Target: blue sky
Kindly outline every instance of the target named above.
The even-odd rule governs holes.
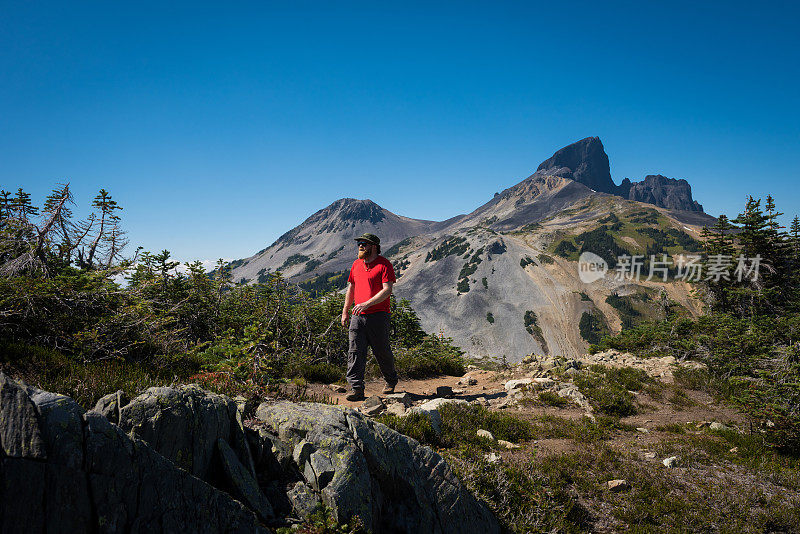
[[[705,2],[257,2],[221,3],[21,2],[0,0],[0,186],[10,191],[22,186],[39,202],[57,182],[70,181],[80,209],[103,187],[125,208],[122,215],[132,246],[169,250],[179,259],[241,258],[253,254],[316,211],[341,197],[369,198],[397,214],[439,221],[471,210],[529,175],[556,150],[583,137],[598,135],[604,143],[615,181],[658,173],[690,181],[695,198],[713,215],[738,213],[747,195],[774,195],[787,220],[800,210],[795,184],[800,174],[800,43],[796,2]]]

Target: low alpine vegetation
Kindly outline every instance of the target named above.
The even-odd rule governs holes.
[[[75,221],[71,210],[74,200],[67,184],[55,189],[41,208],[32,205],[29,195],[20,189],[16,194],[0,191],[0,311],[5,319],[0,326],[0,341],[3,345],[2,369],[43,388],[69,394],[88,407],[103,395],[121,388],[131,396],[152,385],[194,381],[211,390],[236,395],[254,396],[282,390],[294,380],[332,382],[343,380],[348,345],[347,332],[339,325],[344,296],[336,293],[310,294],[275,273],[260,272],[258,284],[240,285],[231,280],[229,267],[222,263],[209,275],[198,262],[181,265],[166,250],[155,254],[138,249],[130,259],[122,256],[127,241],[120,227],[120,207],[107,191],[101,190],[92,203],[94,211],[86,220]],[[391,326],[399,373],[406,378],[465,373],[462,353],[446,338],[426,335],[408,301],[392,302]],[[335,273],[308,288],[315,291],[338,286],[344,277]],[[296,255],[286,261],[295,266],[310,259]],[[456,240],[456,248],[466,243]]]

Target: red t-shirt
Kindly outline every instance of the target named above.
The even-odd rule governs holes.
[[[368,264],[363,259],[356,259],[352,266],[348,280],[354,287],[354,304],[359,304],[367,301],[383,289],[383,283],[396,282],[395,273],[392,264],[382,256],[378,256],[375,260]],[[362,312],[366,314],[384,311],[390,312],[390,297]]]

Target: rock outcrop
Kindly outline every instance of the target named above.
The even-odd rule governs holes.
[[[269,532],[257,520],[254,513],[231,497],[176,466],[143,441],[130,437],[100,414],[92,411],[85,412],[71,398],[27,387],[0,374],[0,438],[2,449],[0,464],[0,532],[161,532],[248,533]]]
[[[472,496],[438,453],[355,411],[327,405],[284,402],[260,405],[256,413],[262,422],[245,428],[237,404],[226,396],[210,393],[192,385],[173,388],[151,388],[121,407],[124,397],[118,392],[101,399],[94,410],[86,412],[70,398],[29,387],[0,374],[0,532],[148,532],[267,533],[269,526],[286,525],[306,517],[322,504],[329,506],[340,521],[349,522],[358,517],[368,532],[499,533],[499,524],[486,506]]]
[[[282,402],[277,404],[262,404],[255,413],[258,419],[265,422],[281,441],[293,443],[294,458],[308,485],[321,494],[323,501],[332,508],[340,521],[347,521],[358,515],[367,528],[374,532],[433,533],[477,533],[486,534],[499,532],[499,524],[489,510],[460,483],[447,463],[433,450],[378,423],[351,409],[315,404]]]
[[[631,182],[625,179],[620,187],[620,194],[630,200],[648,203],[670,209],[699,212],[703,211],[702,205],[692,199],[691,186],[686,180],[668,178],[661,175],[647,175],[642,182]]]
[[[176,388],[162,387],[151,388],[120,409],[119,427],[127,433],[145,441],[158,452],[177,465],[199,478],[211,483],[222,473],[214,471],[215,464],[213,460],[219,449],[217,442],[221,439],[234,450],[238,459],[247,469],[251,476],[255,477],[252,459],[246,443],[241,417],[235,402],[228,397],[207,392],[193,384]]]

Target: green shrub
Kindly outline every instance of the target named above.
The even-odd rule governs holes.
[[[448,447],[457,447],[472,446],[485,449],[488,445],[483,438],[478,437],[476,433],[477,429],[485,429],[492,433],[496,439],[501,439],[515,443],[529,440],[533,438],[533,429],[530,423],[506,414],[490,411],[482,406],[450,404],[445,404],[439,410],[442,420],[442,429],[441,442]]]
[[[553,251],[556,255],[569,259],[571,255],[578,251],[577,247],[573,244],[571,240],[561,240],[556,246]]]
[[[278,270],[282,271],[291,266],[307,262],[311,259],[308,256],[300,254],[293,254],[286,259],[282,265]]]
[[[627,376],[627,373],[617,373],[618,370],[610,370],[606,372],[591,372],[578,375],[575,379],[575,383],[583,394],[587,397],[595,408],[603,414],[619,417],[624,417],[636,414],[637,410],[634,400],[634,396],[628,390],[627,385],[638,385],[634,377]],[[593,369],[608,369],[601,366],[593,366]],[[630,368],[620,368],[620,370],[625,369],[635,370]]]
[[[477,263],[465,263],[460,272],[458,278],[461,279],[466,278],[470,276],[476,272],[477,268]]]
[[[457,291],[460,293],[465,293],[469,292],[470,288],[469,280],[468,278],[464,278],[460,280],[459,279],[457,286]]]
[[[570,402],[565,398],[561,397],[554,392],[550,391],[544,391],[539,393],[538,399],[545,404],[552,406],[561,408],[567,406]]]
[[[571,439],[583,443],[591,443],[607,439],[611,436],[612,432],[617,430],[630,431],[632,427],[620,423],[618,418],[599,415],[595,416],[595,422],[587,417],[575,419],[560,417],[553,415],[544,415],[536,419],[533,425],[534,439]]]
[[[538,316],[531,310],[527,310],[523,317],[523,322],[527,331],[535,338],[546,354],[548,351],[548,347],[541,328],[538,323]]]
[[[312,259],[314,260],[309,260],[306,264],[304,268],[304,272],[306,273],[311,272],[318,267],[323,263],[322,261],[317,259]]]
[[[428,416],[421,414],[410,414],[404,417],[399,417],[389,414],[382,416],[379,421],[396,430],[425,444],[452,449],[468,450],[486,450],[492,446],[492,442],[485,438],[477,436],[477,429],[487,429],[497,439],[501,439],[516,443],[533,439],[533,429],[530,423],[506,414],[490,411],[482,406],[453,404],[445,404],[439,410],[441,421],[441,433],[437,435],[433,430]]]
[[[44,390],[59,393],[70,397],[87,410],[92,408],[100,397],[122,389],[131,399],[150,387],[168,385],[177,377],[186,381],[191,374],[199,369],[199,363],[185,358],[174,358],[162,356],[147,362],[128,362],[122,359],[118,359],[95,362],[83,362],[53,349],[28,345],[24,343],[1,343],[0,348],[0,366],[4,372],[16,378],[20,378],[32,385]]]
[[[462,376],[466,371],[466,363],[463,357],[463,351],[454,346],[451,339],[437,336],[427,336],[420,344],[412,348],[398,348],[394,352],[397,371],[401,377],[414,379],[438,376]],[[370,375],[375,376],[379,375],[377,364],[372,359],[369,365]]]
[[[438,246],[428,252],[425,259],[425,262],[436,261],[451,255],[460,255],[465,253],[469,248],[469,244],[464,237],[449,237]]]
[[[556,261],[554,259],[547,254],[541,253],[537,256],[538,261],[539,260],[540,264],[552,264]]]
[[[354,517],[349,524],[340,524],[336,521],[334,511],[324,505],[319,505],[312,513],[299,524],[293,527],[282,527],[275,530],[279,534],[363,534],[367,531],[363,528],[363,524],[358,515]]]
[[[775,316],[736,317],[731,314],[712,313],[694,320],[686,317],[674,316],[665,321],[640,324],[613,337],[606,337],[591,350],[603,350],[611,348],[644,356],[658,356],[671,355],[677,358],[698,358],[708,366],[708,370],[675,369],[674,376],[677,384],[709,393],[720,399],[730,400],[741,408],[776,449],[791,454],[800,453],[800,416],[796,415],[800,404],[800,367],[792,349],[796,339],[800,339],[800,314],[792,313]],[[686,398],[674,397],[679,406],[688,404]]]
[[[488,462],[481,457],[450,456],[450,460],[460,479],[477,497],[488,504],[507,532],[554,532],[569,533],[586,532],[590,526],[590,516],[559,473],[552,476],[543,473],[533,465],[519,466]]]
[[[338,272],[328,272],[321,274],[306,281],[299,283],[299,287],[315,296],[320,296],[331,292],[338,291],[346,287],[349,273],[348,271],[340,271]],[[259,283],[265,283],[268,279],[266,276],[263,280],[259,274]]]
[[[660,425],[655,427],[655,430],[663,432],[666,432],[678,434],[686,434],[686,428],[679,423],[668,423],[670,424]]]
[[[698,404],[692,400],[686,393],[686,392],[679,388],[673,387],[671,395],[668,399],[670,403],[674,405],[676,409],[682,409],[688,407],[696,406]]]
[[[289,377],[301,377],[310,382],[318,382],[328,384],[340,381],[344,378],[344,369],[340,367],[327,362],[309,363],[300,362],[290,365],[287,369],[286,375]]]
[[[393,429],[424,444],[435,446],[439,446],[441,442],[432,425],[430,419],[427,415],[419,413],[410,413],[402,417],[391,414],[385,414],[375,419],[380,423],[384,424]]]
[[[579,331],[583,339],[590,343],[598,343],[604,336],[608,335],[609,331],[605,319],[599,310],[595,310],[591,312],[583,312],[579,324]]]

